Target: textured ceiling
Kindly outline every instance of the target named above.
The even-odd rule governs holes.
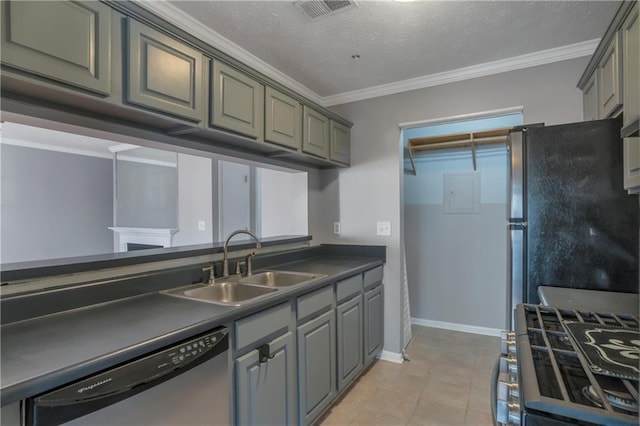
[[[360,1],[358,7],[311,22],[291,1],[182,1],[170,2],[210,28],[321,96],[328,96],[507,58],[593,39],[601,37],[615,12],[619,2],[603,1],[422,1],[409,3],[392,1]],[[361,56],[356,62],[351,58],[354,53]]]

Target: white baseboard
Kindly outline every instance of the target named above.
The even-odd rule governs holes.
[[[386,361],[402,364],[404,361],[404,359],[401,353],[397,353],[383,350],[377,356],[377,358]]]
[[[482,327],[463,324],[453,323],[438,321],[416,318],[411,318],[411,323],[415,325],[439,328],[456,331],[459,331],[477,334],[500,337],[501,329]]]

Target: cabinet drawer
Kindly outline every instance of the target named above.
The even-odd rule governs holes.
[[[338,302],[340,302],[347,298],[356,294],[362,290],[362,276],[363,275],[359,274],[352,277],[337,282],[336,287],[336,298]]]
[[[331,308],[334,299],[332,286],[328,286],[326,287],[305,295],[298,297],[297,302],[297,319],[301,321],[314,314]]]
[[[382,281],[383,277],[383,266],[379,266],[371,270],[364,272],[364,289],[368,288]]]
[[[236,349],[240,350],[253,343],[280,330],[286,329],[289,325],[291,320],[291,312],[289,302],[271,309],[261,312],[235,322],[236,342]]]

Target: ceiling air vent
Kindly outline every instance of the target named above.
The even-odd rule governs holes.
[[[303,0],[299,1],[295,1],[293,4],[297,7],[311,20],[316,20],[339,12],[348,10],[358,5],[355,0]]]

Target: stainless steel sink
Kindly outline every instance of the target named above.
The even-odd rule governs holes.
[[[261,287],[253,285],[243,284],[236,281],[224,281],[211,284],[197,284],[166,291],[161,293],[182,298],[217,304],[233,306],[240,306],[248,302],[271,293],[278,290],[275,288]]]
[[[326,276],[322,274],[316,274],[285,271],[266,271],[242,278],[238,282],[242,283],[270,287],[284,287],[306,283]]]

